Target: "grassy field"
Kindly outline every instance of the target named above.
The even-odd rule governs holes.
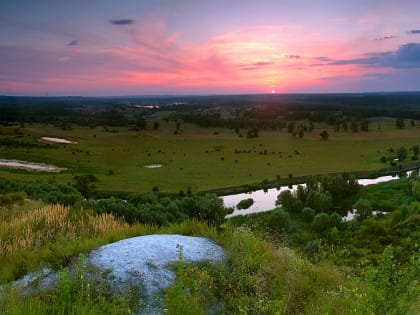
[[[117,191],[121,192],[150,191],[156,186],[160,191],[169,192],[186,191],[189,186],[193,192],[203,191],[218,188],[259,183],[265,179],[273,180],[278,176],[286,179],[290,173],[295,177],[299,176],[340,172],[365,171],[379,169],[390,165],[379,162],[382,155],[391,156],[387,149],[391,147],[395,149],[403,145],[407,148],[420,143],[420,130],[417,126],[397,131],[393,122],[383,122],[379,131],[376,123],[372,123],[369,132],[335,132],[327,126],[317,125],[312,133],[306,133],[302,139],[296,138],[285,131],[261,131],[259,137],[251,139],[240,137],[232,130],[211,128],[207,129],[199,128],[193,125],[181,124],[181,134],[174,135],[175,123],[162,121],[159,130],[148,129],[139,132],[116,128],[113,132],[105,131],[103,127],[92,129],[75,127],[71,130],[61,130],[51,126],[37,125],[29,125],[21,129],[24,135],[15,135],[15,127],[0,127],[0,138],[11,138],[36,144],[39,138],[45,136],[60,137],[78,142],[78,144],[58,145],[54,148],[35,148],[0,146],[0,159],[4,158],[49,163],[62,167],[67,167],[68,171],[58,174],[41,173],[0,168],[0,178],[28,181],[55,179],[59,182],[69,182],[77,174],[94,173],[99,179],[97,186],[100,191]],[[323,142],[318,134],[325,129],[329,132],[329,140]],[[144,165],[162,163],[162,168],[147,169]],[[246,135],[246,130],[242,130],[242,134]],[[241,152],[235,154],[235,149]]]

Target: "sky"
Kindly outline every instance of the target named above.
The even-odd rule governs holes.
[[[292,1],[274,0],[118,0],[15,0],[0,2],[0,95],[67,95],[98,96],[182,94],[320,93],[347,92],[420,91],[420,0],[414,0],[296,0]]]

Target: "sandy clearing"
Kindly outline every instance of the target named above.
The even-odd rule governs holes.
[[[40,141],[52,142],[53,143],[70,144],[77,144],[77,142],[68,140],[67,139],[51,137],[43,137],[39,139],[41,140]]]
[[[12,160],[0,159],[0,167],[5,167],[19,169],[24,169],[37,171],[54,172],[59,172],[65,170],[66,170],[66,168],[62,168],[52,165],[45,164],[41,163],[28,162],[26,161]]]

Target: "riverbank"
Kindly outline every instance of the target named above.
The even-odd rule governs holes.
[[[266,190],[276,188],[283,186],[290,186],[302,184],[306,182],[309,176],[298,176],[300,177],[282,178],[279,180],[264,181],[260,183],[236,186],[214,189],[202,192],[200,193],[214,193],[219,196],[231,195],[234,194],[246,193],[258,190]],[[398,174],[420,168],[420,162],[412,162],[406,164],[400,168],[398,167],[394,167],[384,168],[372,171],[358,171],[342,173],[342,172],[322,174],[312,175],[310,176],[312,177],[335,176],[345,174],[349,174],[354,176],[358,179],[373,179],[384,176],[397,176]]]

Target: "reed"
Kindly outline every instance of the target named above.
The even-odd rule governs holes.
[[[128,224],[115,218],[110,214],[100,214],[98,215],[86,213],[79,216],[72,215],[72,211],[69,207],[60,205],[49,205],[33,211],[22,211],[7,220],[0,221],[0,256],[5,256],[12,255],[23,250],[35,250],[47,244],[58,240],[64,238],[70,241],[78,239],[82,237],[94,237],[112,231],[118,231],[128,228]]]

